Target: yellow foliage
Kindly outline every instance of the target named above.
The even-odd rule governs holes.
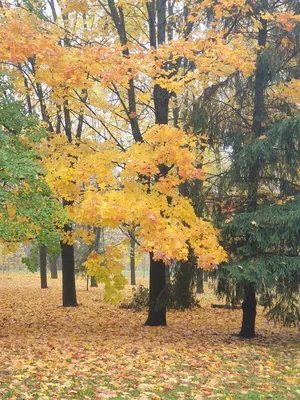
[[[94,242],[96,237],[93,231],[83,228],[77,228],[75,229],[74,230],[74,236],[82,239],[85,244],[88,245],[92,245]]]
[[[278,85],[272,87],[273,91],[270,94],[271,97],[279,99],[283,99],[295,105],[299,108],[300,98],[300,83],[298,79],[292,79],[290,82],[286,83],[281,83]]]
[[[62,2],[62,4],[63,9],[62,10],[63,14],[67,14],[73,11],[75,11],[79,13],[87,13],[89,9],[88,3],[87,0],[69,0]]]
[[[144,142],[131,145],[127,151],[123,151],[112,141],[97,143],[87,140],[79,144],[69,144],[64,136],[57,135],[44,141],[41,146],[42,162],[48,171],[47,180],[57,197],[76,200],[66,208],[70,219],[82,226],[101,226],[115,228],[121,225],[137,227],[136,235],[141,243],[140,251],[153,252],[155,259],[163,259],[167,264],[173,259],[187,260],[189,245],[193,248],[198,259],[199,266],[205,269],[213,268],[227,257],[224,251],[219,245],[215,231],[211,224],[196,217],[193,207],[189,199],[182,196],[178,189],[179,184],[189,179],[204,179],[203,171],[195,167],[196,142],[193,136],[173,127],[162,125],[155,125],[144,134]],[[69,243],[73,243],[75,236],[79,236],[88,243],[93,239],[89,233],[85,234],[81,228],[63,239]],[[104,262],[100,255],[89,260],[89,269]],[[162,164],[167,168],[167,173],[159,174]]]
[[[57,198],[72,201],[66,210],[70,219],[80,226],[105,226],[114,228],[124,224],[128,227],[136,227],[142,250],[152,252],[156,258],[168,262],[174,258],[186,260],[189,246],[192,246],[202,268],[213,268],[227,257],[217,241],[217,232],[209,223],[197,218],[190,201],[179,193],[179,185],[188,180],[205,179],[204,170],[197,168],[195,135],[173,127],[154,125],[152,111],[143,111],[152,99],[152,88],[156,84],[174,94],[172,101],[180,105],[201,95],[205,89],[231,76],[237,71],[247,77],[253,75],[256,58],[256,48],[246,35],[225,29],[221,19],[230,17],[253,19],[249,26],[249,35],[261,28],[262,19],[287,31],[292,30],[300,17],[287,11],[267,12],[257,15],[247,0],[205,0],[187,5],[193,29],[189,37],[178,36],[155,48],[150,48],[143,28],[135,32],[137,26],[145,26],[146,0],[118,1],[118,8],[123,7],[129,34],[135,34],[126,45],[120,43],[110,16],[100,3],[86,0],[65,0],[59,3],[62,11],[68,18],[59,15],[55,24],[41,19],[22,8],[7,7],[1,17],[0,32],[0,57],[4,64],[19,66],[34,56],[35,72],[29,71],[28,80],[34,84],[41,83],[49,98],[47,109],[51,120],[67,101],[73,118],[84,115],[86,125],[92,121],[91,129],[84,130],[81,142],[68,143],[63,134],[50,137],[37,146],[44,167],[48,172],[46,179]],[[273,96],[299,104],[299,82],[295,80],[275,87]],[[133,143],[128,127],[137,118],[143,135],[143,143]],[[133,79],[136,89],[136,111],[126,109],[127,91]],[[80,229],[63,239],[70,244],[79,236],[87,243],[91,243],[93,236]],[[214,19],[208,28],[204,30],[201,21],[209,6],[213,8]],[[25,94],[29,93],[21,79],[20,71],[16,74],[19,89]],[[62,37],[71,40],[72,46],[60,46]],[[180,62],[183,58],[194,67],[189,70]],[[81,97],[84,92],[88,93],[88,102],[84,105]],[[99,134],[96,140],[92,128]],[[207,145],[203,139],[202,149]],[[105,134],[101,130],[105,125]]]
[[[124,268],[120,261],[123,257],[123,255],[119,250],[117,246],[112,245],[108,246],[102,254],[92,251],[89,255],[87,261],[83,265],[86,269],[88,275],[94,276],[97,282],[104,284],[104,300],[116,303],[121,300],[120,290],[124,288],[124,287],[127,282],[126,278],[121,274]]]

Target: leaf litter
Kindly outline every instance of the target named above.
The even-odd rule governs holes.
[[[100,302],[104,291],[101,287],[86,291],[85,280],[77,279],[79,307],[71,308],[61,308],[61,280],[50,280],[48,289],[39,289],[39,274],[10,274],[0,275],[0,399],[139,399],[143,400],[158,399],[182,399],[199,400],[208,398],[225,399],[300,399],[300,370],[299,333],[296,329],[275,327],[267,323],[260,309],[257,318],[257,338],[250,340],[243,340],[233,334],[239,331],[242,311],[211,308],[210,304],[216,301],[211,290],[206,287],[206,294],[201,295],[201,308],[183,312],[177,311],[168,312],[168,327],[145,327],[146,312],[135,312]]]

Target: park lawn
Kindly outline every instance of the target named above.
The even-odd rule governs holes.
[[[210,289],[206,288],[207,294],[201,298],[202,307],[189,312],[169,312],[167,327],[143,327],[147,312],[136,312],[101,303],[102,287],[85,290],[85,280],[77,279],[79,308],[61,308],[61,280],[49,280],[49,289],[39,289],[39,274],[0,274],[0,399],[182,399],[196,400],[205,399],[255,400],[260,399],[300,399],[300,339],[298,330],[276,327],[266,322],[260,310],[257,322],[257,338],[250,340],[242,340],[233,334],[238,332],[241,319],[241,310],[211,309],[210,304],[216,301]]]

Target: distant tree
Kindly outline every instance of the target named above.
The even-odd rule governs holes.
[[[48,288],[47,281],[47,249],[46,245],[41,245],[39,249],[40,268],[41,287],[42,289],[44,288]]]

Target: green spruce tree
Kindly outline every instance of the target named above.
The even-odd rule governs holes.
[[[300,218],[299,166],[300,120],[298,106],[287,101],[272,98],[270,87],[281,82],[288,82],[295,76],[298,52],[296,48],[287,48],[280,45],[283,38],[287,38],[296,45],[295,37],[299,36],[299,25],[291,31],[282,30],[272,21],[263,17],[267,13],[274,13],[279,3],[265,0],[254,6],[254,17],[260,22],[257,37],[258,50],[255,73],[252,78],[243,82],[235,79],[235,93],[234,116],[226,122],[222,142],[223,150],[230,154],[231,166],[222,178],[224,186],[231,188],[223,198],[230,206],[227,210],[226,220],[223,226],[223,236],[224,244],[230,255],[230,261],[217,271],[218,280],[217,293],[233,303],[243,298],[243,317],[240,336],[246,338],[255,337],[255,323],[257,300],[259,295],[268,311],[268,316],[277,322],[288,324],[296,324],[300,321],[299,304],[297,297],[300,287],[300,257],[299,253],[300,237],[299,223]],[[297,4],[293,2],[283,4],[290,10],[296,11]],[[251,109],[252,118],[248,118]]]

